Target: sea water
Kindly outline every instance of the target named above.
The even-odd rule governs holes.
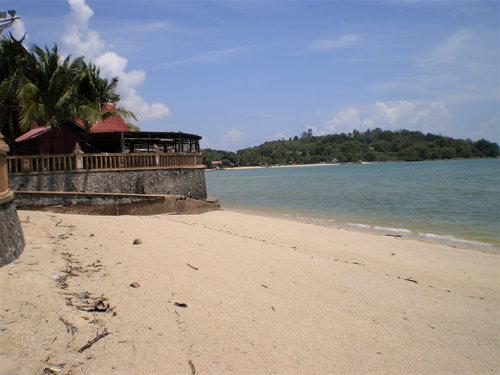
[[[478,159],[474,160],[464,160],[309,166],[219,170],[206,173],[208,195],[218,196],[223,208],[281,215],[319,224],[340,226],[434,240],[488,248],[500,249],[500,159]]]

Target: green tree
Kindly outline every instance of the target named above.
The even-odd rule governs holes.
[[[86,64],[82,61],[76,62],[81,65],[79,74],[76,83],[78,87],[77,92],[79,103],[84,103],[89,107],[83,107],[83,109],[93,111],[100,110],[103,119],[110,117],[119,116],[125,119],[133,119],[137,121],[136,116],[131,112],[121,107],[117,107],[120,97],[116,92],[119,78],[115,77],[109,80],[101,77],[99,68],[92,63]],[[84,120],[84,125],[87,130],[90,130],[92,124]],[[130,130],[135,130],[140,128],[132,124],[127,124]],[[103,113],[103,110],[107,104],[113,104],[115,108],[108,108]]]
[[[67,120],[81,119],[85,122],[93,123],[101,118],[101,109],[94,103],[83,101],[78,93],[78,83],[84,73],[81,69],[83,63],[81,58],[73,59],[69,55],[62,62],[55,45],[50,51],[46,46],[45,50],[35,45],[32,50],[32,55],[36,62],[35,76],[32,80],[24,74],[18,94],[18,98],[22,104],[21,115],[21,126],[25,131],[29,128],[31,121],[43,121],[52,127],[56,127]]]
[[[7,135],[6,139],[10,146],[11,151],[15,152],[15,139],[18,133],[17,125],[19,116],[20,106],[19,100],[17,95],[23,74],[30,76],[33,69],[33,61],[29,53],[22,44],[23,40],[17,40],[11,36],[10,38],[3,38],[0,42],[0,131],[5,135]]]

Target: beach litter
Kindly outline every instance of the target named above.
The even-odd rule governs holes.
[[[93,339],[87,342],[87,344],[81,347],[78,351],[78,353],[81,353],[92,346],[95,343],[101,339],[109,334],[109,333],[106,328],[105,328],[103,332],[99,334]]]
[[[192,361],[193,360],[189,360],[188,363],[190,367],[192,374],[193,375],[197,374],[196,373],[196,370],[194,365]]]
[[[139,245],[143,243],[143,242],[140,238],[136,238],[135,240],[134,238],[133,245]]]
[[[418,284],[418,281],[410,278],[406,278],[403,280],[407,281],[412,282],[416,284]]]
[[[199,268],[190,264],[191,263],[187,263],[187,267],[188,266],[193,269],[197,271]]]

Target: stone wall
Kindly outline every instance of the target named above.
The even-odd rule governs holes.
[[[60,172],[14,175],[9,176],[9,185],[11,190],[18,191],[54,191],[77,192],[118,193],[141,194],[163,194],[182,195],[200,200],[205,200],[207,195],[204,169],[200,168],[159,169],[125,170]]]
[[[0,203],[0,266],[7,264],[19,257],[23,250],[25,245],[23,233],[18,217],[14,200],[7,201],[9,202]]]
[[[3,140],[3,136],[0,132],[0,266],[10,263],[18,257],[24,249],[25,244],[23,232],[18,217],[16,207],[14,201],[14,194],[9,189],[7,166],[7,154],[9,149],[7,145]]]
[[[96,215],[151,215],[167,213],[201,213],[220,209],[219,203],[193,199],[180,195],[136,194],[110,193],[87,193],[65,192],[41,192],[17,191],[15,199],[18,209],[39,210],[54,212]]]

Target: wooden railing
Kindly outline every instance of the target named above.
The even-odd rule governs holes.
[[[172,168],[202,167],[202,158],[201,153],[168,153],[152,152],[150,153],[110,153],[88,154],[78,153],[74,154],[10,156],[7,158],[8,174],[36,173],[44,173],[58,171],[97,170],[126,169]]]

